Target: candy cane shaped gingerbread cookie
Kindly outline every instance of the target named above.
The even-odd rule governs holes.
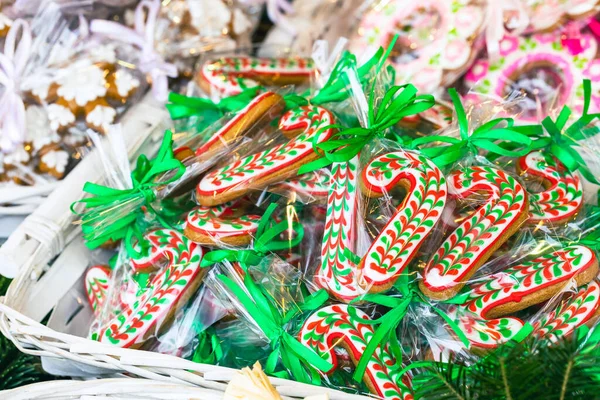
[[[196,81],[203,90],[208,93],[216,92],[223,95],[228,96],[241,93],[244,89],[255,87],[260,84],[268,86],[280,86],[307,83],[314,71],[314,62],[310,59],[297,57],[283,58],[257,58],[242,56],[238,57],[227,57],[209,61],[204,64],[196,77]]]
[[[313,149],[313,142],[320,143],[333,136],[334,129],[328,127],[334,123],[334,116],[327,110],[318,106],[303,106],[291,110],[282,116],[279,122],[279,128],[286,137],[294,137],[286,143],[280,144],[266,150],[246,156],[228,165],[208,173],[198,184],[196,190],[196,197],[199,203],[204,206],[214,206],[240,197],[251,189],[261,190],[271,184],[278,183],[295,175],[302,164],[312,161],[318,156]]]
[[[546,314],[538,321],[534,322],[534,335],[541,339],[544,339],[554,343],[561,339],[566,337],[582,325],[593,325],[597,320],[600,315],[600,284],[596,278],[592,282],[579,288],[577,292],[568,298],[561,301],[557,308]]]
[[[542,192],[530,194],[530,215],[528,223],[535,224],[542,222],[558,224],[565,223],[576,215],[583,206],[583,198],[582,185],[580,179],[576,174],[569,171],[557,160],[547,161],[541,152],[536,151],[519,158],[517,168],[520,173],[533,176],[539,180],[545,188]]]
[[[121,347],[139,347],[148,339],[168,327],[176,310],[183,306],[199,286],[206,270],[200,267],[200,262],[203,256],[203,249],[198,245],[190,241],[179,232],[169,229],[158,229],[147,234],[146,238],[151,244],[149,254],[145,257],[133,261],[133,265],[140,269],[147,269],[149,264],[154,265],[164,260],[168,264],[157,272],[139,298],[131,305],[131,309],[112,319],[100,333],[98,338],[100,342],[112,344]]]
[[[356,219],[358,215],[358,169],[359,157],[357,156],[346,163],[334,163],[332,167],[332,184],[327,199],[327,212],[321,250],[321,265],[315,275],[315,283],[337,298],[343,301],[350,301],[365,292],[358,284],[358,267],[344,254],[345,248],[355,252],[356,228]]]
[[[207,207],[201,206],[193,210],[187,215],[184,233],[186,237],[196,243],[204,245],[213,245],[222,243],[237,246],[241,246],[249,244],[252,239],[252,234],[256,232],[261,217],[258,215],[248,215],[234,216],[237,210],[236,206],[238,202],[233,201],[214,207]]]
[[[439,168],[430,160],[417,152],[401,151],[385,154],[374,159],[363,170],[360,182],[361,191],[368,197],[381,197],[398,186],[404,188],[408,194],[397,208],[396,212],[379,234],[360,263],[361,278],[359,283],[371,292],[380,292],[388,289],[415,256],[419,248],[440,218],[446,202],[447,194],[446,180]]]
[[[297,177],[293,177],[281,183],[269,188],[269,192],[281,194],[286,193],[294,194],[302,199],[313,200],[327,197],[330,184],[330,176],[329,172],[323,169],[320,169],[315,171],[303,174]]]
[[[486,351],[497,347],[513,338],[524,326],[523,321],[518,318],[512,317],[505,317],[494,319],[483,319],[462,308],[454,307],[448,314],[456,323],[458,327],[464,334],[469,341],[472,350]],[[449,326],[447,328],[450,333],[456,335]]]
[[[89,304],[96,315],[100,313],[102,307],[105,302],[109,286],[111,270],[107,265],[94,265],[88,269],[85,275],[85,288]]]
[[[422,280],[419,284],[421,291],[432,299],[441,300],[449,299],[459,292],[469,278],[480,268],[496,249],[502,245],[528,219],[528,202],[526,190],[516,179],[500,169],[486,166],[470,166],[454,172],[449,176],[449,195],[459,201],[475,197],[479,199],[484,197],[485,201],[454,230],[444,241],[425,267]]]
[[[332,373],[337,367],[337,356],[335,352],[335,347],[342,347],[347,350],[353,363],[357,365],[374,333],[372,325],[363,323],[349,314],[347,305],[338,304],[324,307],[312,314],[305,322],[299,334],[299,341],[313,350],[322,357],[333,364]],[[401,383],[399,373],[402,369],[401,360],[397,360],[386,345],[379,345],[369,360],[363,380],[372,393],[387,400],[412,400],[413,396],[409,388],[408,380],[405,375]],[[357,318],[362,319],[368,319],[367,315],[360,310],[356,310]]]
[[[575,245],[556,250],[551,250],[535,259],[518,264],[503,271],[490,276],[483,281],[471,285],[468,299],[461,307],[485,319],[508,315],[544,301],[559,293],[573,278],[578,286],[586,284],[593,280],[598,273],[598,260],[593,250],[585,246]]]

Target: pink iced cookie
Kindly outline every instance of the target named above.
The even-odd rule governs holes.
[[[380,6],[374,7],[363,17],[358,30],[359,34],[353,41],[353,48],[360,52],[371,46],[386,48],[396,33],[400,35],[392,55],[392,62],[396,69],[397,83],[410,82],[425,92],[433,92],[443,85],[450,84],[458,75],[452,77],[446,72],[457,71],[467,67],[474,54],[472,39],[480,32],[484,19],[484,9],[470,0],[426,0],[422,1],[406,0],[388,1]]]
[[[600,88],[600,60],[595,59],[598,47],[596,39],[591,34],[581,34],[581,43],[584,51],[575,57],[562,45],[560,32],[545,34],[537,34],[530,37],[522,37],[506,35],[500,43],[499,56],[493,61],[483,58],[476,61],[465,76],[465,85],[478,93],[504,98],[514,91],[524,91],[528,96],[518,104],[523,112],[519,119],[523,121],[536,121],[545,116],[550,106],[554,109],[559,109],[565,105],[581,111],[583,107],[583,79],[590,79],[592,83],[592,100],[589,113],[597,112],[600,99],[598,92]],[[539,116],[539,107],[543,115]]]

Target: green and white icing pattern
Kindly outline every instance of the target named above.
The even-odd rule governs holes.
[[[218,241],[219,239],[250,235],[256,232],[261,218],[259,215],[245,215],[237,217],[232,217],[231,214],[235,212],[237,207],[238,201],[231,201],[218,206],[210,207],[201,206],[188,213],[186,220],[186,229],[202,235],[208,236]]]
[[[212,171],[202,178],[197,186],[196,193],[198,197],[211,197],[234,190],[242,193],[249,189],[262,190],[270,184],[278,183],[295,174],[303,161],[314,157],[313,143],[320,143],[331,137],[334,132],[332,128],[321,129],[334,124],[334,116],[327,110],[318,106],[303,106],[291,110],[282,116],[279,122],[279,130],[290,133],[302,130],[300,134],[286,143],[277,145],[267,150],[249,155],[223,167]]]
[[[590,248],[580,245],[573,245],[557,250],[551,250],[529,261],[520,263],[503,271],[489,276],[482,282],[471,284],[468,300],[461,307],[485,319],[498,316],[499,311],[495,309],[511,302],[511,311],[516,312],[532,304],[527,302],[522,302],[524,297],[535,294],[543,289],[556,286],[556,291],[547,291],[536,299],[538,303],[546,300],[560,290],[559,284],[566,283],[575,276],[593,265],[597,265],[597,259],[595,253]]]
[[[313,350],[324,359],[333,364],[332,372],[337,368],[338,364],[335,347],[340,346],[348,351],[353,361],[357,363],[362,356],[369,342],[374,337],[374,329],[372,325],[362,323],[359,319],[368,320],[369,318],[364,312],[358,309],[356,311],[357,318],[352,317],[348,311],[348,305],[342,304],[337,304],[321,308],[311,315],[305,322],[299,334],[299,339],[302,344]],[[363,380],[374,392],[378,396],[387,400],[412,400],[413,396],[408,386],[408,381],[405,374],[401,384],[399,372],[403,369],[402,363],[393,356],[387,345],[380,346],[373,353],[368,363]]]
[[[448,178],[450,196],[460,201],[471,198],[485,198],[485,202],[476,209],[444,241],[425,267],[423,282],[424,286],[431,291],[440,292],[450,289],[457,291],[464,285],[466,279],[483,263],[491,256],[491,249],[508,239],[508,233],[515,231],[525,220],[528,210],[527,196],[524,187],[514,178],[500,169],[486,166],[471,166],[452,173]]]
[[[544,222],[554,223],[565,222],[576,215],[583,205],[583,194],[581,181],[577,174],[569,171],[557,161],[548,162],[541,152],[536,151],[528,154],[519,159],[519,170],[524,173],[538,177],[544,181],[545,190],[530,195],[530,217],[528,222],[536,224],[543,221]]]
[[[446,180],[439,168],[430,160],[417,152],[407,151],[401,151],[385,154],[374,159],[363,169],[361,180],[364,191],[371,197],[378,197],[387,194],[397,186],[402,186],[407,189],[407,196],[397,208],[395,213],[372,244],[360,264],[362,285],[369,290],[376,291],[378,286],[386,286],[394,282],[415,256],[419,248],[440,218],[446,204],[447,192]]]
[[[286,78],[294,80],[308,80],[314,71],[314,63],[312,59],[299,57],[279,58],[258,58],[243,56],[221,58],[207,62],[202,66],[201,73],[202,78],[215,90],[222,95],[228,96],[241,93],[244,89],[258,86],[261,82],[279,79],[286,82]]]
[[[534,323],[534,335],[541,339],[555,343],[560,339],[570,335],[574,330],[590,321],[596,314],[600,307],[600,285],[597,279],[577,289],[576,293],[561,301],[557,308],[542,316],[542,318]]]
[[[515,337],[524,326],[523,321],[515,317],[504,317],[493,319],[484,319],[463,309],[465,308],[454,307],[448,314],[455,322],[458,327],[465,335],[469,341],[471,346],[481,349],[493,349]],[[454,334],[451,328],[447,326],[449,332]]]
[[[107,265],[94,265],[88,269],[85,275],[85,287],[88,301],[94,312],[97,316],[101,312],[101,308],[105,302],[109,286],[111,270]]]
[[[316,285],[327,290],[330,294],[343,301],[349,301],[366,292],[358,285],[358,266],[351,262],[344,253],[345,249],[355,251],[357,227],[356,222],[358,215],[358,194],[357,190],[359,157],[357,156],[348,162],[332,164],[332,182],[327,199],[327,209],[321,251],[321,267],[316,271],[314,280]]]
[[[326,197],[331,186],[331,175],[327,169],[321,169],[288,179],[284,182],[275,186],[274,188],[274,192],[287,191],[312,198],[322,198]]]
[[[200,262],[203,256],[203,251],[201,247],[185,238],[180,232],[169,229],[157,229],[146,234],[146,238],[152,245],[149,256],[132,261],[138,268],[164,260],[168,263],[152,278],[147,287],[143,289],[134,303],[129,306],[130,310],[125,310],[110,321],[100,332],[98,341],[121,347],[129,347],[143,343],[149,335],[157,333],[165,319],[190,287],[194,287],[194,283],[201,272]]]

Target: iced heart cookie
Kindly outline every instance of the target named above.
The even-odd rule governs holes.
[[[238,160],[210,172],[202,178],[196,188],[196,198],[199,204],[206,206],[212,206],[221,204],[243,196],[250,190],[261,190],[272,184],[282,182],[296,174],[301,165],[312,161],[318,157],[313,148],[313,144],[323,142],[332,136],[335,131],[331,126],[334,122],[334,116],[327,110],[318,106],[302,106],[286,112],[280,119],[278,125],[283,135],[291,139],[286,143],[276,145],[266,150],[242,157]]]
[[[503,98],[514,92],[522,92],[527,96],[518,103],[521,113],[518,120],[535,122],[544,117],[551,109],[559,109],[566,105],[580,112],[583,108],[583,79],[590,79],[592,86],[590,113],[597,112],[599,108],[600,72],[600,60],[596,59],[598,47],[595,37],[585,33],[581,35],[582,53],[574,56],[562,45],[560,31],[546,34],[538,34],[530,36],[504,36],[499,47],[499,56],[493,61],[483,58],[477,60],[466,74],[464,80],[466,87],[477,93]],[[544,115],[538,115],[540,111]]]
[[[441,86],[450,84],[460,75],[456,73],[468,67],[476,52],[472,41],[481,31],[485,17],[484,8],[475,1],[467,0],[426,0],[422,1],[404,0],[387,1],[371,8],[363,18],[358,29],[359,34],[353,41],[352,47],[360,52],[371,46],[387,48],[394,35],[399,35],[391,56],[392,63],[396,70],[396,81],[400,84],[410,82],[425,92],[433,92]]]
[[[314,72],[314,64],[311,59],[298,57],[280,58],[257,58],[242,56],[238,57],[228,57],[207,61],[201,68],[196,77],[197,84],[207,93],[217,93],[224,96],[229,96],[241,93],[244,89],[255,87],[259,85],[270,86],[301,85],[309,82],[311,76]]]
[[[555,250],[551,250],[528,261],[522,262],[505,270],[486,277],[483,281],[475,283],[470,286],[469,297],[465,304],[460,306],[485,319],[494,318],[511,314],[547,300],[559,292],[573,278],[578,286],[586,284],[593,280],[598,274],[598,260],[595,252],[586,246],[574,245]]]
[[[447,237],[427,263],[423,272],[423,279],[419,284],[421,291],[432,299],[441,300],[452,298],[499,247],[527,221],[529,208],[527,194],[523,186],[509,174],[497,168],[485,166],[470,166],[456,171],[448,176],[448,194],[458,202],[471,198],[479,199],[479,204],[462,223]]]

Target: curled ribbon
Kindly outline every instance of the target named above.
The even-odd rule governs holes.
[[[13,151],[17,145],[24,142],[26,132],[25,107],[19,92],[21,77],[31,53],[32,37],[29,25],[25,20],[16,19],[10,29],[5,42],[4,53],[0,53],[0,83],[4,88],[0,102],[0,149],[6,152]],[[17,37],[20,30],[22,35],[17,43]]]
[[[166,101],[168,96],[168,77],[175,78],[178,74],[175,64],[165,62],[157,52],[154,46],[154,39],[155,25],[160,5],[160,0],[144,0],[136,7],[134,29],[131,29],[116,22],[103,20],[93,20],[90,24],[90,32],[104,36],[108,38],[125,42],[133,45],[137,47],[141,50],[141,55],[139,63],[139,69],[144,73],[149,75],[152,83],[152,90],[156,99],[162,102]],[[147,10],[147,16],[145,16],[145,10]]]
[[[580,146],[578,141],[595,135],[600,131],[600,127],[596,125],[589,127],[588,125],[596,119],[600,117],[600,113],[589,114],[589,110],[591,98],[591,82],[587,79],[583,81],[584,93],[584,105],[582,115],[568,127],[565,127],[572,113],[571,109],[567,106],[564,106],[558,116],[554,121],[549,115],[542,121],[542,125],[548,134],[548,136],[543,137],[536,141],[536,148],[541,148],[557,159],[571,172],[579,171],[584,178],[593,183],[600,185],[600,182],[589,169],[586,163],[579,153],[576,148]]]
[[[146,249],[143,233],[148,222],[145,217],[148,212],[157,218],[158,222],[165,227],[170,228],[169,224],[159,211],[154,209],[151,204],[156,198],[156,190],[161,186],[175,181],[181,177],[185,171],[183,164],[173,156],[172,145],[172,135],[171,131],[166,131],[161,146],[155,159],[150,160],[144,155],[138,157],[136,168],[131,172],[132,184],[132,189],[116,189],[88,182],[84,186],[83,191],[93,196],[73,203],[70,208],[73,213],[81,215],[81,224],[86,246],[91,249],[97,248],[108,240],[117,240],[124,239],[126,251],[131,258],[140,258]],[[76,212],[74,208],[79,203],[83,203],[85,207],[83,213]],[[137,240],[138,246],[141,250],[136,249],[134,245],[134,236]],[[168,178],[161,180],[166,174],[171,174]]]
[[[496,118],[485,123],[470,132],[467,116],[459,96],[455,89],[451,88],[449,92],[456,112],[460,138],[437,135],[432,135],[415,139],[409,143],[409,147],[418,149],[425,155],[431,158],[433,162],[441,168],[453,164],[468,154],[477,154],[481,148],[496,155],[512,157],[524,156],[535,148],[531,137],[542,134],[542,128],[537,125],[515,126],[513,118]],[[447,145],[420,148],[425,144],[437,143],[449,144]]]

